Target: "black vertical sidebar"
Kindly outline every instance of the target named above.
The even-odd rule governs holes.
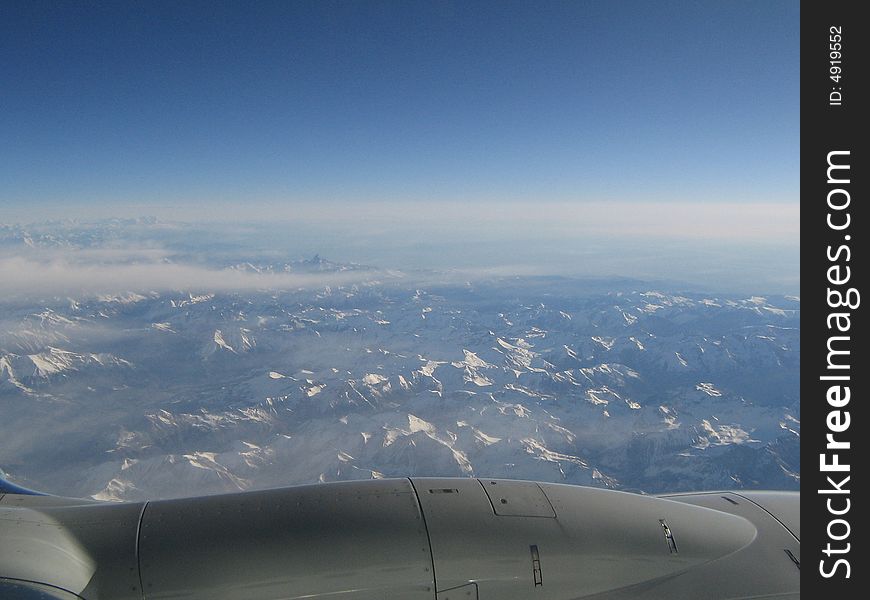
[[[868,72],[866,54],[870,23],[858,16],[859,2],[830,1],[801,4],[801,261],[802,347],[808,351],[801,364],[802,481],[801,486],[802,553],[801,586],[804,597],[840,599],[863,597],[870,588],[870,567],[863,561],[870,537],[864,526],[868,496],[859,492],[870,484],[865,464],[870,448],[870,415],[866,409],[870,364],[862,347],[870,344],[866,325],[870,296],[862,298],[864,275],[870,268],[863,237],[870,232],[869,216],[863,209],[868,172],[863,111],[870,110],[864,88]]]

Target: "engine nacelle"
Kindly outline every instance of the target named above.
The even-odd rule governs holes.
[[[273,600],[293,598],[463,600],[677,599],[779,597],[799,597],[799,530],[788,524],[800,515],[798,494],[704,493],[660,498],[577,486],[491,479],[415,478],[334,483],[206,497],[125,504],[92,503],[44,496],[9,494],[0,498],[0,585],[5,589],[43,584],[62,598],[65,590],[86,599]],[[784,514],[779,521],[768,510]]]

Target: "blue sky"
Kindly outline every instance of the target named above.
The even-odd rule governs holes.
[[[798,203],[799,79],[799,10],[797,2],[369,2],[117,2],[3,2],[0,16],[0,212],[64,205],[65,212],[130,204],[142,207],[367,202],[581,202]]]

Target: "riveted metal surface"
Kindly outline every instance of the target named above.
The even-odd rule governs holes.
[[[649,497],[598,489],[540,483],[555,512],[556,518],[514,516],[507,518],[495,514],[485,489],[474,480],[413,479],[415,483],[429,528],[439,592],[472,582],[476,583],[480,600],[521,600],[533,599],[568,600],[595,594],[604,594],[648,581],[664,578],[727,555],[751,544],[757,530],[749,521],[737,516]],[[679,548],[679,553],[671,552],[660,521],[666,520]],[[427,489],[455,488],[458,492],[447,494],[425,493]]]
[[[432,600],[435,595],[431,556],[425,525],[409,479],[337,483],[201,498],[150,503],[143,518],[140,539],[141,571],[147,600],[162,598],[256,600],[300,598],[335,598],[365,600],[392,598]]]
[[[436,596],[437,600],[477,600],[478,596],[477,583],[468,583],[470,584],[438,592]]]
[[[475,479],[462,480],[413,478],[429,528],[439,593],[475,582],[479,598],[497,598],[508,600],[551,596],[535,596],[535,591],[545,589],[548,581],[544,575],[544,586],[536,589],[530,545],[538,544],[543,571],[547,572],[546,546],[541,544],[543,539],[560,535],[557,519],[515,516],[509,518],[496,515],[488,495],[479,481]],[[448,494],[428,493],[443,488],[454,488],[456,492]]]
[[[536,482],[495,479],[479,479],[493,507],[495,514],[502,516],[517,516],[555,518],[556,514],[546,496]]]

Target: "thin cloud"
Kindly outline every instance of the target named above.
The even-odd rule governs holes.
[[[0,297],[7,300],[17,297],[48,296],[93,296],[139,292],[180,290],[193,291],[288,290],[352,284],[375,280],[388,275],[375,271],[327,272],[323,273],[267,272],[260,273],[232,268],[215,269],[194,265],[142,260],[132,263],[86,263],[74,250],[66,257],[55,256],[50,260],[37,260],[23,255],[0,259]]]
[[[707,239],[719,241],[768,241],[796,243],[800,236],[799,203],[770,202],[693,201],[682,199],[664,202],[612,201],[505,201],[476,199],[467,201],[431,201],[414,199],[406,201],[308,202],[291,202],[287,201],[210,204],[206,210],[199,206],[164,207],[114,204],[110,207],[88,207],[93,216],[135,216],[147,213],[163,219],[232,224],[235,231],[244,231],[243,225],[284,223],[297,226],[307,225],[334,232],[351,232],[362,237],[389,233],[402,229],[414,231],[418,235],[433,235],[458,231],[484,233],[495,230],[511,235],[558,235],[568,237],[582,235],[628,236],[655,239]]]

